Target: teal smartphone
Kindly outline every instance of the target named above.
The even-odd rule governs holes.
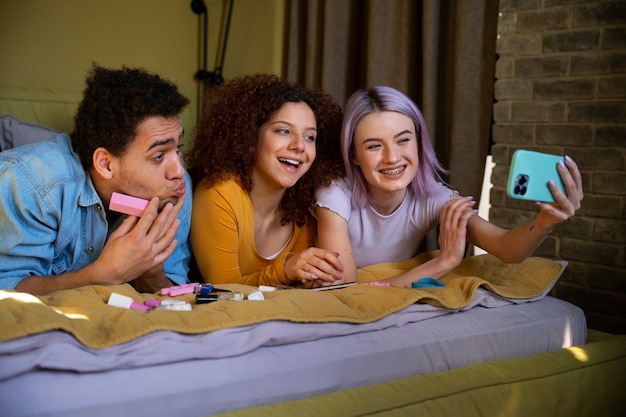
[[[548,154],[525,150],[516,150],[512,157],[506,191],[508,196],[512,198],[525,200],[547,202],[556,202],[548,186],[549,180],[554,180],[561,190],[566,194],[565,188],[557,169],[557,164],[565,159],[563,156]]]

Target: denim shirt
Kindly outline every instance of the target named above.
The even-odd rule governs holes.
[[[91,180],[73,150],[69,136],[65,134],[60,134],[44,141],[0,152],[0,289],[13,289],[26,276],[50,276],[81,269],[95,261],[101,253],[109,234],[106,212]],[[165,272],[169,279],[178,284],[187,283],[191,250],[188,238],[191,217],[192,195],[190,176],[185,174],[187,194],[179,216],[180,224],[176,237],[178,243],[175,251],[164,264]]]

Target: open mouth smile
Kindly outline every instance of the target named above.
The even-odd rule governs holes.
[[[387,175],[396,175],[400,174],[405,171],[406,167],[405,166],[401,166],[403,167],[400,167],[388,170],[382,170],[378,171],[382,174]]]
[[[297,169],[301,164],[301,162],[296,160],[285,158],[280,158],[279,156],[278,160],[283,164],[285,164],[293,167]]]

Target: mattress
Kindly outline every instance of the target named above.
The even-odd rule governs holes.
[[[421,304],[415,304],[375,322],[366,324],[334,323],[302,323],[272,321],[200,335],[187,335],[166,331],[150,333],[129,343],[102,350],[86,349],[65,332],[51,331],[0,344],[0,402],[5,416],[102,416],[119,415],[150,416],[199,416],[296,399],[484,362],[518,357],[583,344],[586,338],[586,320],[581,309],[567,302],[547,296],[532,302],[517,304],[502,301],[482,290],[476,296],[482,300],[462,311],[454,311]]]

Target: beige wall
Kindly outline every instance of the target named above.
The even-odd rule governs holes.
[[[82,90],[86,71],[93,61],[105,66],[118,67],[122,65],[139,66],[160,74],[178,84],[182,92],[192,100],[192,105],[185,114],[185,129],[190,131],[197,115],[200,88],[193,76],[201,65],[201,18],[190,10],[190,0],[0,0],[0,86],[41,87],[56,89]],[[242,74],[258,72],[281,73],[282,57],[282,41],[285,0],[235,0],[223,74],[226,79]],[[209,46],[208,67],[211,72],[216,64],[216,52],[222,41],[219,37],[223,9],[228,3],[221,0],[205,0],[209,13]]]

